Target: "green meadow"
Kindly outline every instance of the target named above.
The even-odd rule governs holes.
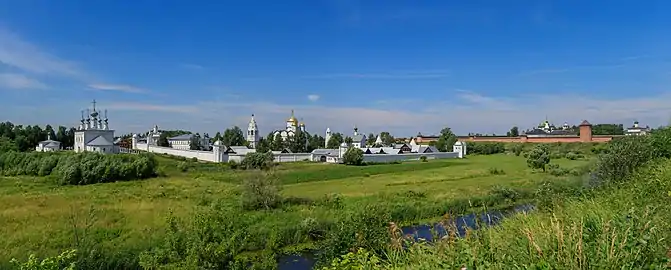
[[[474,155],[464,159],[435,160],[361,166],[312,163],[282,163],[273,170],[282,183],[281,193],[284,200],[280,207],[272,210],[250,211],[241,209],[240,183],[258,173],[252,171],[234,170],[223,164],[190,162],[186,171],[177,168],[180,161],[158,155],[160,177],[143,180],[94,184],[78,186],[59,185],[49,177],[0,177],[0,262],[8,262],[11,258],[26,259],[30,253],[39,257],[54,256],[65,250],[74,248],[87,253],[80,263],[91,269],[138,268],[139,254],[162,244],[168,232],[168,219],[172,217],[188,228],[198,213],[215,208],[223,215],[229,215],[247,236],[236,252],[236,256],[252,255],[271,250],[276,253],[313,247],[339,221],[372,206],[384,209],[389,215],[390,220],[399,224],[413,224],[440,218],[443,214],[468,212],[474,207],[504,207],[522,201],[526,196],[520,195],[517,202],[505,201],[491,194],[494,186],[514,189],[521,194],[531,193],[542,180],[564,180],[569,176],[556,176],[527,168],[525,157],[510,154]],[[553,159],[551,163],[569,169],[577,169],[589,165],[589,158],[575,160]]]

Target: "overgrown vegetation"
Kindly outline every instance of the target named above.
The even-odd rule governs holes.
[[[55,212],[48,217],[39,217],[44,223],[57,224],[63,193],[74,203],[100,205],[100,221],[90,226],[89,233],[78,236],[101,245],[77,247],[83,255],[78,256],[77,265],[81,269],[130,269],[143,267],[150,269],[268,269],[276,265],[277,257],[284,253],[316,248],[325,251],[318,258],[324,265],[352,250],[361,248],[368,252],[367,258],[377,257],[384,270],[391,261],[388,256],[390,244],[389,222],[400,225],[424,223],[448,213],[452,216],[468,213],[476,209],[506,207],[535,200],[535,189],[539,181],[520,157],[504,155],[477,156],[467,159],[441,160],[360,166],[302,163],[261,166],[252,165],[250,170],[230,170],[227,165],[167,159],[159,155],[161,169],[170,177],[134,183],[120,183],[73,188],[48,186],[32,193],[34,188],[21,179],[5,179],[0,182],[5,193],[0,202],[11,207],[10,213],[16,213],[19,208],[41,205]],[[0,240],[5,246],[15,246],[38,234],[53,234],[39,254],[43,256],[70,245],[71,234],[30,226],[18,229],[17,224],[25,224],[38,219],[14,215],[16,223],[7,219],[0,230],[6,240]],[[0,251],[5,256],[24,258],[18,251],[29,247]],[[562,166],[572,168],[586,162],[565,160],[556,161]],[[165,227],[157,227],[151,224],[164,224],[155,218],[167,215],[171,216]],[[550,183],[563,182],[565,178],[544,174]],[[506,173],[491,174],[487,168],[495,168]],[[264,166],[272,170],[272,177],[265,176]],[[183,172],[177,165],[189,164],[187,172]],[[26,202],[24,189],[33,196]]]
[[[527,163],[530,168],[535,169],[541,169],[544,173],[546,170],[546,166],[550,161],[550,156],[548,148],[544,145],[539,145],[532,150],[529,154],[527,158]]]
[[[499,226],[474,231],[468,228],[463,235],[453,220],[446,219],[441,223],[449,233],[432,245],[404,238],[399,234],[390,233],[391,238],[384,253],[362,248],[333,261],[332,266],[340,265],[352,269],[458,269],[464,267],[468,269],[508,269],[512,267],[522,269],[667,269],[671,264],[669,255],[671,223],[667,220],[671,212],[671,207],[668,203],[671,187],[671,128],[665,128],[649,136],[630,136],[618,139],[608,144],[608,148],[600,154],[591,173],[583,174],[565,182],[544,181],[534,193],[536,205],[540,212],[528,215],[518,215],[505,221]],[[536,147],[530,156],[537,160],[550,160],[543,149]],[[491,192],[504,197],[514,197],[515,193],[506,188],[496,187]],[[553,164],[548,169],[551,174],[566,174],[560,167]],[[395,243],[402,243],[408,249],[402,249]],[[540,167],[547,162],[534,162]],[[392,224],[390,232],[395,231]]]
[[[152,154],[129,155],[131,154],[109,155],[89,152],[79,153],[64,152],[60,153],[20,152],[7,152],[0,154],[0,174],[7,176],[27,175],[32,176],[54,176],[58,183],[66,185],[82,185],[115,181],[124,181],[147,178],[156,176],[157,162]]]
[[[281,186],[278,178],[271,173],[263,173],[259,172],[259,173],[254,174],[243,182],[242,187],[242,207],[246,210],[255,210],[262,209],[269,210],[278,206],[282,200],[280,193],[281,189]]]
[[[343,163],[347,165],[352,165],[359,166],[364,164],[364,153],[361,149],[352,147],[350,147],[345,153],[343,156]]]
[[[246,153],[245,157],[240,164],[239,168],[248,169],[260,169],[264,170],[272,168],[274,165],[274,155],[270,152],[261,153],[259,152]]]

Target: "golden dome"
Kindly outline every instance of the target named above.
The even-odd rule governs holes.
[[[291,111],[291,116],[287,121],[287,122],[291,122],[296,123],[298,122],[294,115],[294,110]]]

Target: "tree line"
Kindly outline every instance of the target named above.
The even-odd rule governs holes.
[[[64,126],[60,126],[55,129],[50,125],[47,125],[43,128],[38,125],[29,125],[25,126],[21,125],[16,125],[8,121],[0,123],[0,152],[17,151],[28,151],[35,148],[36,145],[41,141],[47,140],[47,138],[61,142],[61,147],[66,148],[70,148],[74,146],[74,134],[76,130],[74,127],[68,128]]]

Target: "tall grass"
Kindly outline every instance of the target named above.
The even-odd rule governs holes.
[[[390,233],[391,238],[384,252],[374,252],[384,260],[363,259],[354,263],[350,260],[366,254],[367,250],[351,253],[333,261],[333,265],[345,265],[367,269],[458,269],[464,267],[468,269],[668,269],[671,265],[671,206],[668,201],[671,195],[671,153],[671,129],[664,129],[648,137],[632,137],[619,139],[610,144],[604,154],[600,155],[592,172],[579,182],[562,186],[547,182],[543,183],[534,195],[541,206],[540,212],[518,215],[504,221],[500,226],[474,231],[467,229],[465,235],[454,235],[459,231],[455,223],[444,225],[451,233],[431,245],[405,238],[397,233]],[[400,242],[405,242],[406,249],[398,248]],[[497,193],[507,194],[504,189]]]

